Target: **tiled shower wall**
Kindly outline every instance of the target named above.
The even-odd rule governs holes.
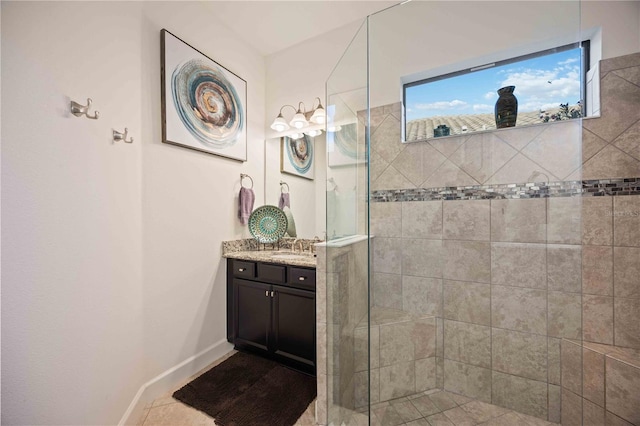
[[[601,118],[565,122],[407,144],[400,142],[400,104],[382,107],[371,110],[371,233],[376,236],[372,284],[374,305],[437,316],[441,335],[437,351],[439,387],[556,422],[560,420],[560,340],[565,337],[640,349],[640,191],[640,53],[601,62]],[[519,184],[505,196],[494,193],[498,185]],[[554,185],[559,191],[547,191]]]

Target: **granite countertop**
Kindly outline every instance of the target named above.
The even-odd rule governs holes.
[[[279,264],[312,268],[316,268],[316,255],[310,252],[312,241],[302,239],[304,252],[292,252],[291,245],[294,239],[284,239],[289,241],[282,241],[279,248],[266,248],[252,239],[244,239],[246,240],[223,241],[222,254],[223,258],[231,258],[235,259]]]

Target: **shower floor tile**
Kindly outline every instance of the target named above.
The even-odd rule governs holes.
[[[437,390],[431,390],[424,393],[376,404],[371,409],[371,425],[378,426],[474,426],[478,425],[489,426],[549,426],[558,424],[549,422],[504,408],[445,391]],[[416,412],[424,414],[421,418],[417,418]],[[406,419],[404,423],[402,419]]]

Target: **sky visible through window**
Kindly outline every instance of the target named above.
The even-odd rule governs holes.
[[[576,105],[581,97],[581,80],[580,76],[581,50],[577,48],[490,68],[406,88],[405,111],[407,121],[430,117],[490,113],[494,112],[495,103],[498,98],[497,89],[507,86],[515,86],[515,95],[518,100],[518,112],[529,112],[557,108],[562,104]]]

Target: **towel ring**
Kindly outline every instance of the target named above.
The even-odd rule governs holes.
[[[290,191],[289,185],[285,182],[284,181],[280,181],[281,191],[281,193],[285,193],[283,188],[286,184],[287,189],[287,193],[291,192]]]
[[[242,180],[245,178],[247,178],[251,181],[251,185],[250,189],[252,189],[254,185],[254,183],[251,177],[247,174],[240,174],[241,182],[241,186],[244,187],[243,184]]]

